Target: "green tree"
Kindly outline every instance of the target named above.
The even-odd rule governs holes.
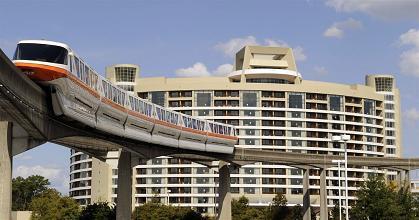
[[[12,209],[16,211],[23,211],[28,210],[29,206],[33,198],[38,196],[42,194],[46,190],[47,190],[50,183],[48,180],[41,176],[37,175],[33,175],[26,178],[18,177],[12,179]]]
[[[200,220],[204,219],[200,214],[189,208],[185,207],[179,207],[169,206],[158,203],[154,203],[150,202],[143,205],[135,209],[133,215],[133,219],[138,220]]]
[[[269,208],[269,212],[267,212],[267,219],[284,220],[289,218],[290,214],[290,209],[287,205],[287,200],[285,196],[281,193],[277,193],[273,199],[272,198],[272,203]]]
[[[241,196],[238,200],[234,199],[233,199],[231,204],[232,214],[232,219],[235,220],[264,220],[265,216],[262,210],[254,207],[249,207],[249,200],[245,196]]]
[[[410,191],[410,188],[407,186],[403,186],[398,190],[397,195],[397,201],[400,206],[400,218],[403,219],[414,219],[416,212],[415,214],[417,208],[417,204]]]
[[[78,219],[80,213],[79,206],[75,200],[69,197],[65,196],[63,197],[59,192],[54,189],[47,189],[40,195],[32,199],[31,204],[30,202],[29,208],[32,212],[32,220],[74,220]]]
[[[402,212],[402,210],[398,202],[397,195],[390,187],[386,185],[383,175],[375,175],[368,179],[357,193],[358,200],[355,206],[351,209],[350,214],[351,219],[362,220],[394,220],[399,219]]]
[[[303,218],[303,209],[301,205],[298,204],[296,205],[291,209],[288,219],[291,220],[302,220]]]
[[[100,202],[98,203],[90,204],[85,207],[82,211],[80,215],[80,220],[111,220],[116,219],[116,207],[114,206],[110,206],[108,203],[104,202]]]
[[[333,208],[331,212],[331,216],[329,216],[329,219],[334,220],[339,220],[339,205],[337,202]],[[342,219],[345,219],[346,216],[344,212],[345,212],[345,209],[342,205],[341,209],[341,213]]]
[[[231,206],[232,217],[234,220],[239,219],[241,219],[241,216],[246,209],[247,211],[249,200],[245,196],[241,196],[238,200],[234,199],[232,199]]]

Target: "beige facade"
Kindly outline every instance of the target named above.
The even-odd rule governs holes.
[[[137,71],[134,82],[130,79],[129,84],[135,85],[132,92],[140,97],[184,113],[224,123],[236,125],[238,130],[239,142],[236,147],[305,153],[340,155],[344,153],[344,144],[330,142],[333,135],[349,134],[352,138],[347,143],[348,155],[376,157],[400,157],[402,149],[401,137],[399,92],[395,85],[394,77],[390,75],[367,75],[365,85],[351,85],[304,80],[298,71],[291,49],[254,46],[246,46],[237,53],[233,71],[228,76],[220,77],[168,78],[164,77],[141,78]],[[211,214],[215,212],[217,192],[217,170],[205,168],[201,165],[182,160],[163,157],[144,162],[134,168],[134,197],[136,206],[148,201],[157,193],[163,203],[194,207],[199,211]],[[266,206],[277,192],[285,193],[290,204],[302,203],[302,175],[301,170],[291,167],[266,163],[257,163],[242,167],[231,175],[231,189],[234,197],[245,194],[250,200],[250,204],[256,206]],[[386,174],[389,179],[395,179],[396,172],[371,169],[367,167],[350,167],[348,171],[349,179],[349,197],[352,201],[358,185],[371,173],[381,172]],[[327,170],[327,189],[329,206],[333,206],[338,199],[338,176],[337,167]],[[314,206],[318,205],[319,184],[319,171],[313,170],[310,174],[310,189],[313,196],[312,202]],[[107,67],[107,77],[116,83],[125,84],[115,79],[121,79],[116,70],[117,66]],[[117,164],[111,161],[110,169],[112,173],[109,183],[115,183]],[[114,200],[116,184],[108,184],[112,190],[109,196]],[[128,66],[139,70],[139,66]]]

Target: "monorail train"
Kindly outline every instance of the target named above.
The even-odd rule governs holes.
[[[62,43],[43,40],[25,40],[19,42],[13,58],[14,64],[33,80],[40,85],[52,87],[51,92],[53,110],[55,115],[61,115],[85,124],[93,128],[116,135],[141,141],[173,147],[203,151],[229,154],[233,152],[237,139],[234,126],[223,124],[201,119],[163,108],[148,101],[130,94],[115,85],[96,72],[90,67],[68,46]]]

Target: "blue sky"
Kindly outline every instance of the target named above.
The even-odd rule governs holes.
[[[404,156],[419,156],[417,145],[419,141],[419,106],[417,86],[419,82],[419,0],[401,0],[397,1],[383,0],[339,0],[233,1],[97,1],[38,1],[21,1],[1,0],[0,5],[0,48],[11,57],[17,41],[24,39],[47,39],[67,43],[92,66],[99,72],[103,72],[106,66],[118,63],[132,63],[141,65],[141,76],[221,75],[227,71],[233,61],[232,53],[245,44],[278,45],[289,45],[297,55],[297,66],[304,79],[345,83],[364,83],[365,73],[390,73],[395,75],[402,97]],[[42,174],[50,178],[53,185],[66,194],[68,178],[69,149],[51,144],[47,144],[15,157],[14,163],[14,175]]]

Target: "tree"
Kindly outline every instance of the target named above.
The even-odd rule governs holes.
[[[381,220],[388,219],[390,220],[399,219],[402,212],[400,205],[398,203],[397,194],[393,191],[386,184],[383,175],[375,175],[368,179],[357,193],[358,199],[355,206],[351,209],[350,214],[351,219],[364,220]]]
[[[73,220],[78,219],[80,213],[79,206],[75,200],[69,197],[65,196],[63,197],[59,192],[54,189],[47,189],[40,195],[32,199],[31,204],[30,202],[29,208],[32,212],[32,220]]]
[[[249,200],[245,196],[241,196],[238,200],[234,199],[233,199],[231,204],[232,214],[232,219],[235,220],[260,220],[265,219],[265,217],[264,213],[260,209],[252,207],[249,207]]]
[[[330,219],[335,220],[339,220],[339,204],[337,204],[339,203],[335,204],[334,208],[332,209]],[[346,216],[344,212],[345,212],[345,211],[344,207],[341,207],[341,213],[342,219],[345,219]]]
[[[232,218],[235,219],[241,219],[241,216],[246,209],[247,211],[249,200],[245,196],[241,196],[238,200],[234,199],[232,199],[231,206]]]
[[[104,202],[100,202],[98,203],[90,204],[85,207],[81,212],[79,220],[111,220],[116,219],[116,207],[114,206],[110,206],[108,203]]]
[[[179,207],[169,206],[158,203],[154,203],[150,202],[136,208],[133,214],[133,219],[138,220],[167,220],[165,219],[172,220],[203,220],[204,218],[198,213],[191,209],[187,207]]]
[[[401,219],[414,219],[416,212],[418,206],[416,206],[417,204],[410,191],[410,188],[407,186],[401,186],[397,193],[397,202],[400,206],[400,215]]]
[[[50,183],[48,180],[41,176],[37,175],[33,175],[26,178],[18,177],[12,179],[12,209],[16,211],[23,211],[28,210],[29,205],[34,197],[41,195],[45,190],[47,190]]]
[[[287,200],[285,196],[281,193],[277,193],[273,199],[272,198],[272,203],[269,208],[268,217],[267,216],[268,219],[283,220],[288,219],[288,218],[290,214],[290,210],[288,206],[287,205]]]
[[[303,209],[301,205],[298,204],[296,205],[291,209],[291,213],[289,215],[288,219],[293,220],[302,220],[303,218]]]

